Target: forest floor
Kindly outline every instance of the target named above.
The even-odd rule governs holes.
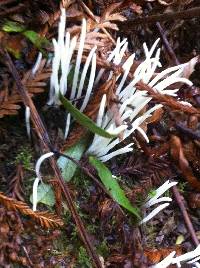
[[[161,0],[149,1],[141,0],[107,1],[101,0],[89,1],[57,1],[1,0],[0,8],[0,152],[0,267],[6,268],[15,267],[75,267],[80,268],[95,267],[95,256],[100,260],[102,267],[148,267],[159,262],[174,250],[180,255],[195,249],[200,238],[200,136],[199,111],[200,103],[200,65],[199,61],[200,45],[200,4],[198,0]],[[167,192],[166,196],[173,198],[171,204],[144,225],[139,225],[135,216],[116,203],[103,186],[98,184],[99,179],[96,171],[88,162],[87,156],[83,154],[71,179],[64,183],[68,194],[63,193],[59,181],[59,172],[55,171],[55,162],[44,162],[41,171],[45,185],[51,185],[51,191],[37,207],[39,213],[32,211],[31,197],[33,184],[36,177],[35,166],[37,160],[48,148],[48,140],[57,153],[64,146],[69,148],[68,139],[64,139],[65,118],[66,112],[63,107],[47,105],[50,85],[51,63],[53,56],[52,38],[57,38],[61,4],[67,9],[67,27],[73,32],[75,25],[80,25],[83,17],[94,24],[94,15],[103,21],[112,14],[117,14],[115,19],[118,30],[109,28],[106,30],[108,39],[127,38],[129,53],[136,53],[135,60],[139,63],[144,59],[143,42],[151,47],[157,38],[161,39],[158,45],[161,49],[161,61],[164,69],[182,63],[190,62],[185,70],[185,76],[193,82],[193,87],[181,86],[178,95],[178,100],[191,103],[184,111],[183,105],[176,105],[176,98],[160,99],[158,95],[152,96],[151,104],[162,103],[163,107],[149,119],[144,128],[150,143],[145,142],[139,132],[135,132],[129,139],[134,142],[133,151],[113,158],[105,163],[134,207],[142,207],[148,195],[152,193],[167,180],[178,181],[177,186]],[[28,137],[25,119],[25,104],[29,103],[23,97],[23,87],[33,100],[35,112],[32,120],[30,137]],[[30,75],[39,52],[44,56],[39,70],[35,76]],[[69,207],[69,195],[77,212],[84,225],[77,225],[77,218],[70,212],[73,206]],[[102,48],[108,51],[113,42],[103,40],[108,46]],[[36,124],[39,116],[46,130]],[[87,233],[88,243],[80,236]],[[76,152],[68,155],[76,158]],[[120,15],[127,20],[120,21]],[[20,81],[19,88],[15,85]],[[71,171],[67,170],[69,178]],[[93,252],[97,254],[91,258]],[[49,138],[45,137],[45,131]]]

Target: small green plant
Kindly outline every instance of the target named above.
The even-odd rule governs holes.
[[[151,225],[146,226],[145,231],[146,235],[145,233],[146,239],[146,245],[149,247],[155,248],[156,246],[155,240],[157,235],[157,231],[155,226],[153,224],[149,224]]]
[[[187,186],[188,182],[179,182],[178,187],[179,191],[183,194],[184,194]]]
[[[152,191],[151,189],[148,195],[151,199],[152,198],[156,195],[156,190],[152,189]]]
[[[33,164],[31,160],[32,160],[32,153],[30,149],[25,147],[21,149],[17,155],[15,159],[15,164],[22,164],[25,170],[27,170],[32,171],[33,169]]]
[[[106,240],[103,240],[101,244],[97,247],[97,251],[101,256],[106,257],[109,255],[109,248],[107,244]]]
[[[9,20],[5,22],[1,28],[4,31],[8,33],[19,33],[26,37],[29,41],[33,43],[35,47],[39,49],[44,55],[45,53],[43,49],[43,48],[47,47],[50,43],[45,37],[41,36],[36,32],[28,29],[23,25],[19,23],[13,21],[9,21]]]
[[[85,248],[81,246],[79,249],[78,258],[78,259],[77,263],[76,268],[91,268],[92,266],[90,259],[88,256],[88,255]]]

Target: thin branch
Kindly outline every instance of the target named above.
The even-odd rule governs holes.
[[[31,112],[31,119],[39,138],[43,145],[43,149],[46,151],[52,150],[52,146],[47,132],[39,115],[30,96],[29,96],[25,87],[22,83],[19,74],[10,57],[7,51],[3,50],[1,55],[5,55],[8,67],[16,83],[18,91],[25,105],[29,107]],[[102,268],[102,266],[98,256],[95,251],[86,230],[73,202],[68,186],[65,184],[55,158],[51,157],[49,160],[54,171],[57,180],[66,199],[67,205],[77,226],[78,231],[94,264],[94,267]]]
[[[184,204],[183,200],[184,200],[183,196],[179,193],[178,189],[175,185],[172,189],[174,196],[179,207],[183,216],[184,220],[191,237],[193,242],[195,246],[197,246],[199,245],[199,241],[196,234],[193,226],[187,211]]]
[[[118,203],[116,203],[116,202],[107,190],[99,180],[85,167],[80,164],[80,162],[73,158],[60,152],[56,151],[53,152],[58,155],[66,158],[70,160],[77,165],[80,169],[84,171],[84,173],[94,181],[100,188],[102,190],[115,202],[118,208],[122,215],[125,217],[125,214],[122,209],[119,205]]]
[[[0,17],[2,17],[6,15],[11,15],[9,14],[17,13],[17,12],[25,10],[26,6],[25,8],[25,5],[22,4],[18,4],[17,6],[11,8],[7,8],[5,11],[1,11],[0,13]]]
[[[27,258],[31,267],[34,267],[34,265],[31,260],[27,250],[25,246],[22,247]]]
[[[134,27],[143,24],[149,24],[153,23],[166,21],[170,20],[187,19],[199,18],[200,14],[200,7],[196,7],[194,8],[193,8],[176,12],[169,12],[157,15],[153,15],[144,17],[140,17],[135,19],[130,19],[124,22],[119,22],[118,24],[121,30],[122,29],[127,30],[127,25],[129,30],[136,28]]]
[[[161,36],[161,38],[165,47],[165,48],[169,55],[172,61],[177,65],[181,64],[180,63],[175,54],[171,46],[168,41],[165,33],[162,27],[161,26],[160,22],[156,22],[156,25]],[[149,2],[147,5],[150,11],[152,10],[152,6]]]
[[[144,90],[148,91],[149,95],[159,102],[169,106],[170,107],[176,110],[180,110],[186,113],[191,114],[195,114],[198,116],[200,116],[200,110],[195,108],[196,107],[185,105],[183,104],[174,99],[173,97],[162,94],[158,92],[156,92],[148,85],[140,81],[136,84],[136,88],[140,90]]]

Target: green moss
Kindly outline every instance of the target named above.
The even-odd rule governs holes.
[[[101,244],[97,247],[97,251],[99,254],[105,258],[109,256],[109,248],[106,241],[107,240],[103,240]]]
[[[92,266],[90,259],[87,253],[85,248],[81,246],[79,249],[78,256],[78,258],[76,268],[91,268]]]
[[[18,164],[22,164],[25,170],[27,170],[31,171],[33,168],[32,157],[32,153],[30,149],[31,148],[26,147],[22,147],[18,153],[15,158],[15,162],[16,166]]]

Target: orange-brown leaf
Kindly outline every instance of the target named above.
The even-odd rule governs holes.
[[[191,186],[196,190],[200,191],[200,183],[194,175],[192,170],[185,156],[180,138],[174,135],[171,138],[170,143],[171,151],[171,155],[174,160],[175,161],[182,172],[184,176]]]
[[[151,264],[155,264],[161,261],[171,253],[171,252],[176,251],[177,256],[181,255],[182,254],[182,250],[180,246],[177,246],[173,248],[168,248],[152,249],[145,249],[144,254],[148,259]]]
[[[121,13],[114,13],[113,15],[113,12],[117,10],[121,5],[121,1],[120,3],[114,3],[108,6],[104,11],[101,17],[101,21],[117,20],[122,21],[126,20],[127,19],[123,16],[119,14]]]
[[[200,193],[189,193],[188,199],[188,203],[190,207],[194,209],[195,208],[200,208]]]

